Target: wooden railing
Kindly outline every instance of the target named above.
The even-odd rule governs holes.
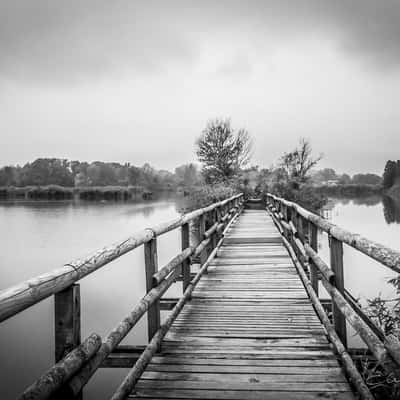
[[[238,215],[243,205],[243,194],[238,195],[184,215],[174,220],[137,232],[122,242],[102,249],[86,258],[69,263],[60,268],[39,276],[0,292],[0,322],[9,318],[48,297],[54,295],[55,303],[55,364],[20,396],[20,399],[79,398],[83,387],[97,370],[114,351],[118,351],[119,344],[147,311],[149,345],[145,347],[136,364],[113,397],[120,398],[123,393],[127,394],[130,388],[159,347],[162,339],[187,300],[202,275],[207,269],[209,262],[219,247],[223,233]],[[144,245],[144,259],[146,275],[146,294],[126,317],[103,340],[95,332],[81,343],[80,330],[80,287],[77,281],[141,245]],[[162,268],[158,269],[157,258],[157,237],[176,228],[181,228],[181,252]],[[165,322],[160,324],[161,297],[177,279],[182,279],[183,287],[183,295],[167,308],[172,309]],[[201,267],[192,279],[191,261],[199,258]]]
[[[347,351],[347,330],[346,323],[348,322],[365,343],[368,348],[387,374],[398,381],[400,377],[400,343],[393,335],[385,336],[383,332],[371,321],[344,286],[344,269],[343,246],[348,245],[394,271],[400,274],[400,253],[364,237],[341,228],[321,217],[306,210],[297,204],[275,196],[269,193],[266,198],[267,208],[283,237],[284,242],[290,253],[308,294],[336,349],[341,358],[347,372],[363,399],[372,399],[370,392],[357,371]],[[318,254],[318,230],[329,235],[330,261],[329,266]],[[332,325],[319,301],[319,283],[320,279],[332,301]]]

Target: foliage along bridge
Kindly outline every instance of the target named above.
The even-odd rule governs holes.
[[[348,245],[400,273],[400,253],[343,229],[289,201],[270,195],[263,201],[245,200],[241,194],[133,235],[121,243],[102,249],[88,258],[70,263],[56,270],[0,292],[0,322],[48,297],[55,295],[55,364],[21,394],[20,399],[82,398],[82,389],[99,367],[129,367],[129,372],[112,397],[113,400],[129,398],[176,399],[374,399],[347,351],[346,323],[350,323],[387,374],[399,379],[400,345],[394,337],[386,337],[366,316],[344,287],[343,272],[343,245]],[[77,281],[126,253],[143,244],[146,275],[146,294],[127,316],[103,339],[94,333],[82,341],[80,335],[80,290]],[[181,229],[181,252],[162,268],[157,266],[157,237],[174,229]],[[149,342],[146,346],[128,346],[119,344],[146,312]],[[328,234],[330,245],[330,266],[318,256],[318,230]],[[332,322],[319,299],[319,280],[332,299]],[[179,299],[166,299],[161,297],[176,280],[182,280],[183,294]],[[161,323],[159,310],[170,310]]]

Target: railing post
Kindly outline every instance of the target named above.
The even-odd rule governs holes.
[[[55,361],[57,362],[61,360],[64,356],[81,343],[80,305],[80,288],[79,284],[74,284],[54,295],[55,305]]]
[[[318,252],[318,229],[316,225],[309,221],[308,226],[308,232],[309,230],[308,238],[310,247],[316,252]],[[313,288],[317,296],[319,295],[319,284],[318,271],[312,260],[309,261],[310,269],[310,280]]]
[[[343,261],[343,243],[330,235],[329,241],[330,245],[330,262],[332,270],[335,274],[335,285],[338,290],[344,295],[344,284]],[[333,316],[334,326],[337,333],[345,347],[347,347],[346,319],[334,302],[332,302]]]
[[[211,239],[211,247],[212,251],[216,246],[217,242],[217,233],[216,231],[212,234]],[[211,226],[213,226],[217,221],[217,212],[215,208],[211,213]]]
[[[199,218],[198,223],[198,227],[199,243],[201,243],[204,239],[204,234],[206,230],[205,227],[205,216],[203,213]],[[200,264],[201,265],[203,265],[206,259],[204,252],[204,249],[199,256]]]
[[[80,297],[80,284],[74,284],[59,292],[54,295],[55,323],[55,361],[56,363],[62,359],[68,353],[81,344],[81,320],[80,316],[81,312]],[[73,398],[76,400],[82,400],[82,392],[80,392]]]
[[[157,240],[158,239],[154,238],[144,244],[145,267],[146,277],[146,291],[149,292],[153,287],[153,277],[154,273],[158,271],[157,248]],[[159,328],[160,326],[160,307],[159,300],[157,300],[149,307],[147,315],[148,325],[148,340],[150,341]]]
[[[190,283],[191,277],[190,258],[188,258],[182,262],[182,277],[183,291],[184,293],[186,289]],[[181,244],[182,250],[184,250],[190,246],[190,239],[189,224],[187,223],[181,226]]]
[[[217,221],[219,224],[222,216],[221,210],[221,206],[218,206],[215,211],[216,211],[215,216],[216,221]],[[222,234],[221,233],[217,231],[215,236],[218,241],[222,236]]]

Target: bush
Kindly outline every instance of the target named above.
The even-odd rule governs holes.
[[[239,192],[232,187],[227,185],[221,184],[217,184],[215,185],[206,185],[202,187],[194,189],[185,199],[185,201],[180,211],[186,213],[195,210],[199,208],[203,208],[209,205],[219,201],[223,200],[232,196]]]
[[[314,187],[308,185],[304,185],[297,188],[290,184],[279,183],[275,185],[271,190],[272,193],[287,200],[294,202],[298,204],[304,208],[310,211],[318,214],[321,208],[325,205],[327,201],[326,197],[322,194],[316,191]]]

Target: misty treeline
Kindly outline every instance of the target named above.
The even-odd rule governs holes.
[[[144,164],[141,168],[127,163],[123,164],[112,162],[108,163],[97,161],[91,163],[54,158],[39,158],[31,163],[27,163],[23,166],[7,166],[0,169],[0,186],[13,186],[18,187],[56,185],[67,187],[124,186],[142,187],[148,190],[166,190],[180,186],[188,186],[200,184],[201,179],[200,172],[195,164],[188,164],[177,167],[173,173],[166,170],[157,170],[148,164]]]

